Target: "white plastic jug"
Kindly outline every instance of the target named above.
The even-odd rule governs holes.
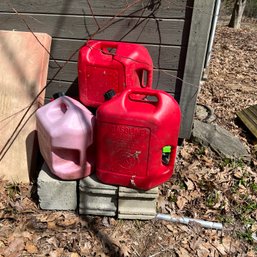
[[[36,113],[37,128],[39,145],[41,153],[46,163],[54,175],[64,180],[78,180],[91,174],[93,167],[93,160],[92,160],[94,148],[93,143],[93,133],[95,121],[95,118],[87,108],[77,101],[67,96],[62,96],[38,109]]]

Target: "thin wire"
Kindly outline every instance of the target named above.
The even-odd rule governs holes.
[[[7,141],[5,145],[0,152],[1,160],[5,154],[4,150],[8,145],[9,143],[12,144],[12,139],[17,131],[20,132],[19,128],[22,124],[22,128],[23,127],[22,123],[31,108],[36,102],[41,93],[48,87],[60,72],[70,61],[78,52],[80,48],[76,49],[70,57],[66,61],[62,66],[52,57],[50,53],[40,41],[36,36],[29,26],[24,18],[20,14],[16,9],[12,8],[13,11],[18,15],[21,20],[25,24],[28,29],[34,36],[38,42],[45,50],[54,61],[57,65],[59,69],[56,72],[53,76],[43,88],[37,95],[28,107],[26,111],[20,120],[20,121],[14,130],[12,135]],[[87,40],[92,39],[96,35],[106,29],[110,27],[114,22],[115,18],[125,13],[129,9],[133,6],[144,1],[142,0],[138,0],[131,3],[132,4],[127,4],[126,8],[123,9],[114,16],[108,20],[102,28],[100,28],[96,20],[96,17],[92,14],[98,27],[98,28],[86,41],[85,45],[87,45]],[[171,74],[172,71],[162,70],[157,67],[153,66],[154,68],[167,75],[178,80],[187,85],[189,85],[198,89],[193,96],[194,97],[197,93],[199,89],[199,85],[194,84],[190,83],[175,75]],[[194,8],[196,7],[186,5],[186,8],[190,8],[191,10],[195,9],[202,13],[206,8]],[[139,63],[149,64],[129,57],[118,55],[119,57],[126,58]],[[91,12],[93,12],[90,2],[87,0]],[[146,9],[150,7],[149,1]],[[205,13],[209,15],[212,13],[208,12],[209,13]],[[155,4],[160,2],[158,0]],[[15,139],[18,136],[16,135]],[[172,3],[176,6],[176,4]],[[103,50],[97,49],[101,51]],[[171,3],[173,2],[168,2]]]
[[[24,127],[31,115],[29,117],[25,122],[23,125],[23,122],[32,107],[37,101],[38,97],[40,96],[56,77],[72,58],[76,55],[79,50],[77,48],[64,64],[60,67],[59,68],[54,75],[49,81],[40,91],[33,100],[21,118],[11,135],[7,140],[0,152],[0,161],[3,159],[7,152],[10,148],[21,131],[23,127]],[[99,29],[88,38],[92,39],[95,35],[111,26],[114,19],[119,16],[125,12],[134,5],[138,4],[140,2],[144,0],[136,0],[125,8],[123,9],[117,14],[108,20],[104,26],[100,29]],[[23,18],[22,20],[26,25],[28,28],[29,26]],[[41,41],[39,45],[42,45]],[[32,34],[35,36],[34,32]],[[39,39],[36,40],[40,41]],[[46,52],[49,53],[49,51]],[[21,129],[18,128],[21,127]]]

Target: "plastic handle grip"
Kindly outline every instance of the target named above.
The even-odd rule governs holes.
[[[152,69],[151,67],[147,67],[142,70],[147,72],[147,78],[146,85],[143,84],[143,80],[142,83],[143,87],[146,88],[151,88],[152,84],[153,75],[152,74]]]
[[[107,41],[103,41],[102,43],[101,41],[100,47],[103,48],[117,48],[118,47],[118,43],[117,42]]]
[[[157,102],[157,109],[156,111],[160,110],[163,105],[163,101],[162,94],[159,90],[154,90],[146,88],[142,89],[131,89],[124,91],[123,99],[129,99],[131,101],[137,101],[146,102],[150,102],[152,101],[142,100],[134,99],[131,97],[129,97],[133,94],[137,94],[147,96],[152,96],[156,97],[158,101]]]
[[[105,41],[107,42],[101,42],[99,45],[100,50],[101,48],[101,52],[102,54],[106,54],[115,55],[111,53],[110,52],[108,49],[108,48],[112,48],[117,49],[118,47],[118,43],[116,42],[111,42]]]
[[[59,98],[60,99],[60,103],[59,104],[60,108],[64,108],[66,109],[64,113],[64,114],[68,112],[74,105],[67,97],[64,96]]]

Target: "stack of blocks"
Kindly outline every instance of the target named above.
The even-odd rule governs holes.
[[[46,164],[44,163],[38,177],[37,183],[39,200],[41,209],[50,210],[75,210],[77,206],[77,181],[63,181],[53,175]]]
[[[115,216],[117,211],[118,191],[118,187],[110,185],[103,184],[99,182],[94,174],[79,181],[79,213],[81,214],[96,215]]]
[[[109,185],[99,182],[94,174],[78,181],[65,181],[53,176],[45,163],[40,171],[37,183],[40,208],[46,210],[78,210],[80,215],[91,215],[116,216],[120,219],[138,219],[145,220],[154,218],[156,215],[156,201],[158,194],[158,187],[152,189],[147,191],[138,190],[124,187]]]

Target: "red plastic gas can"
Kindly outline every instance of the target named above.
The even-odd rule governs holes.
[[[104,95],[108,90],[113,89],[116,93],[120,93],[126,88],[136,88],[145,87],[150,88],[152,84],[153,68],[152,60],[146,48],[141,45],[121,42],[89,40],[86,45],[81,48],[79,52],[78,67],[79,97],[82,103],[87,106],[97,107],[104,102]]]
[[[168,180],[172,176],[175,160],[180,124],[181,115],[179,106],[175,99],[163,91],[147,89],[129,89],[124,91],[119,95],[101,105],[98,109],[96,115],[96,143],[97,147],[96,172],[98,179],[104,183],[124,186],[147,190],[156,186]],[[143,96],[145,100],[139,100],[136,96],[139,94]]]

